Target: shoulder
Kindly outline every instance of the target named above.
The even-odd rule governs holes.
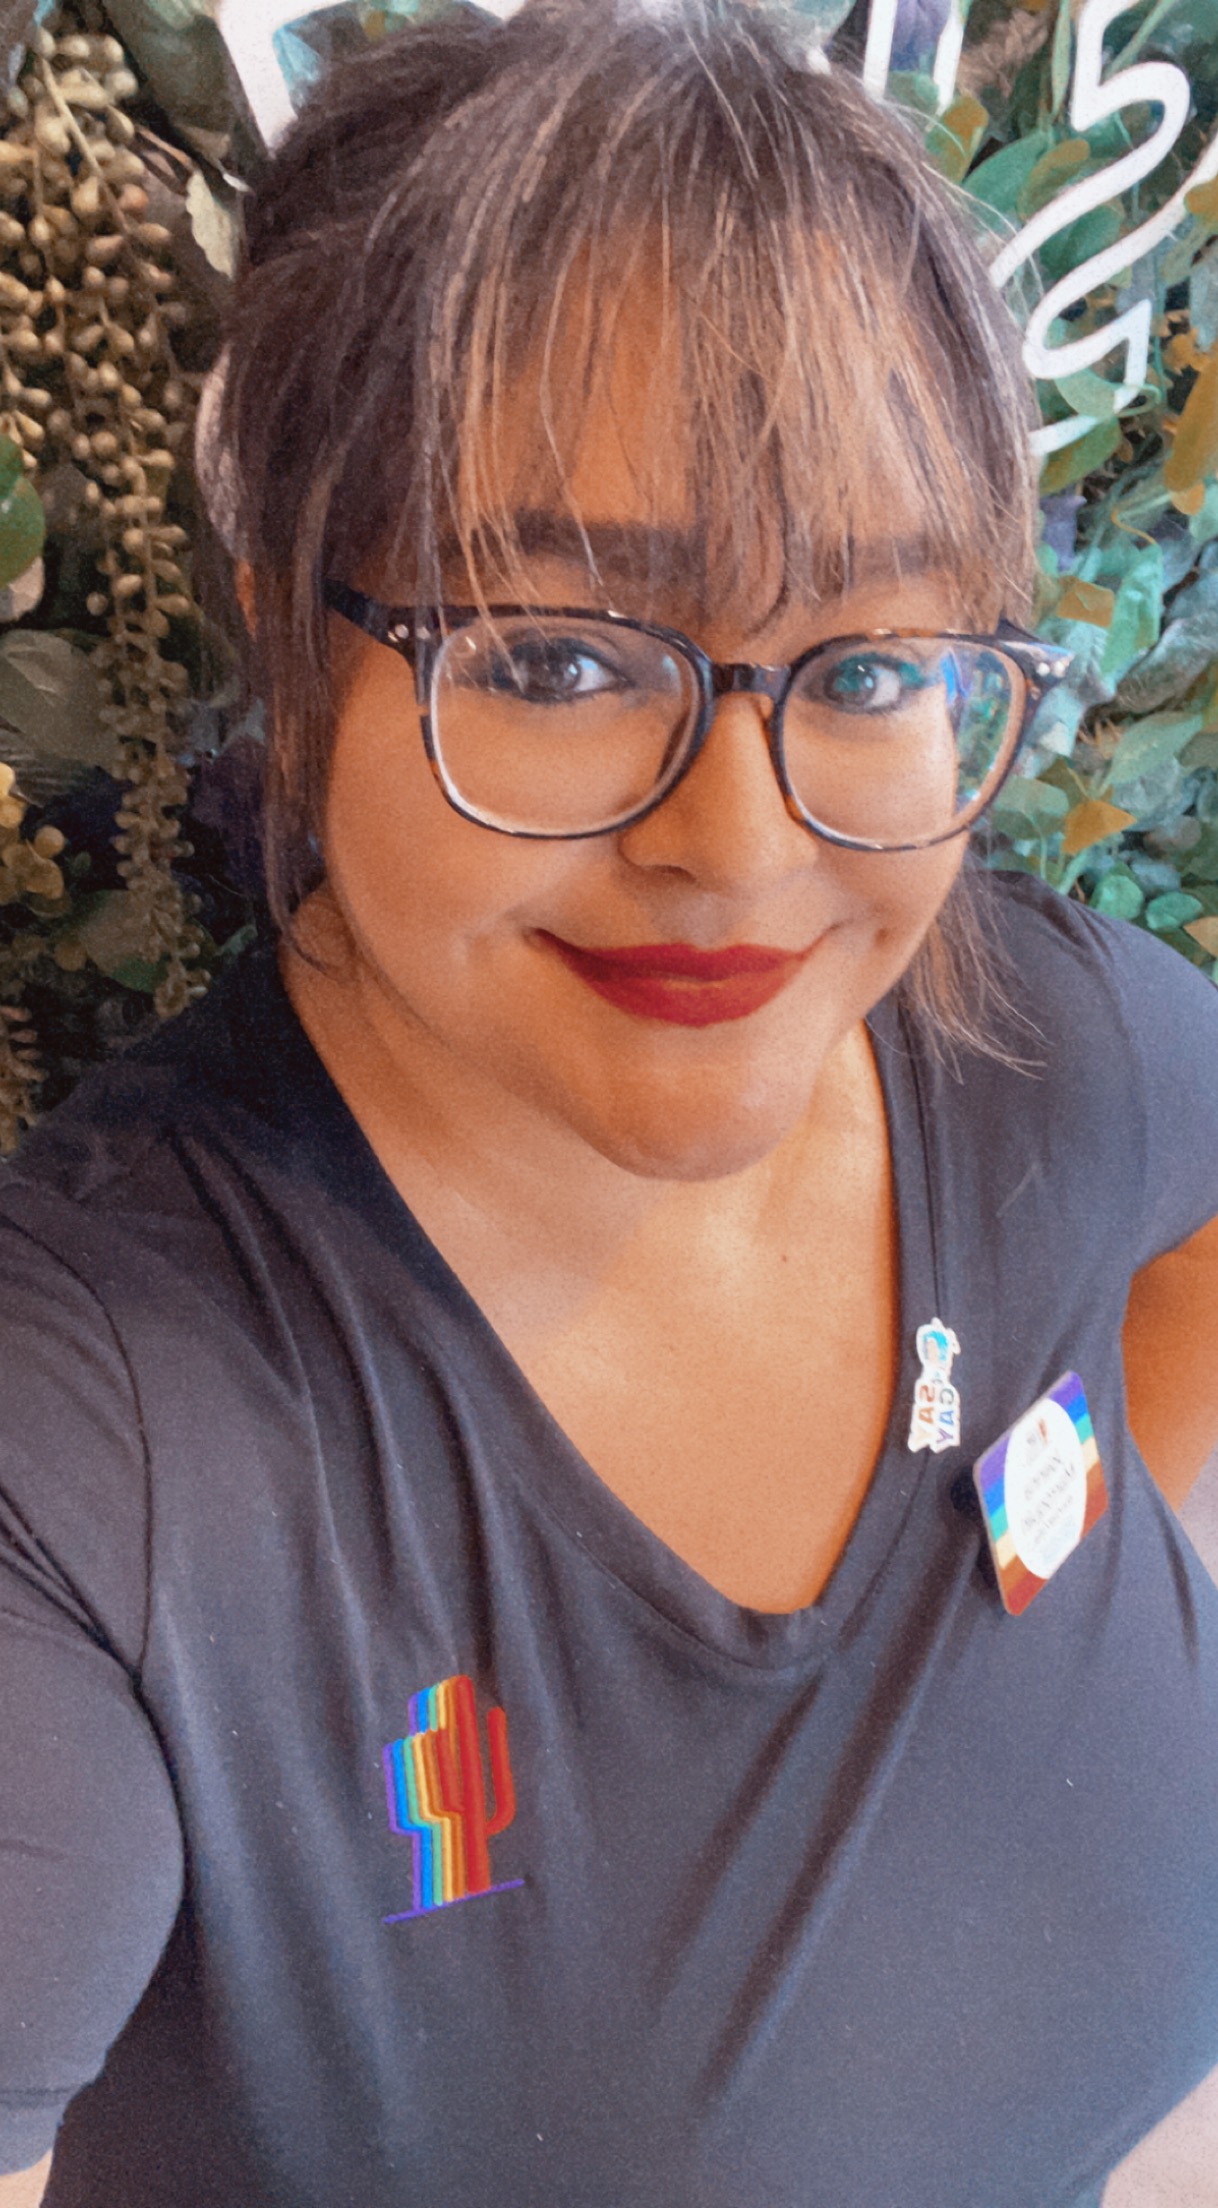
[[[980,872],[974,877],[974,893],[1007,961],[1010,990],[1020,1014],[1042,1024],[1087,1019],[1087,1014],[1138,1030],[1148,1021],[1188,1019],[1195,1022],[1200,1043],[1218,1053],[1218,988],[1173,947],[1131,923],[1099,913],[1024,873]]]
[[[1218,988],[1174,948],[1132,924],[1096,913],[1025,875],[996,873],[977,876],[975,891],[983,921],[997,948],[1001,986],[1009,1007],[996,1021],[1001,1059],[970,1058],[956,1079],[938,1079],[936,1097],[949,1118],[960,1112],[1026,1159],[1037,1157],[1062,1192],[1094,1211],[1093,1234],[1108,1214],[1131,1244],[1134,1267],[1175,1246],[1218,1213]]]
[[[116,1461],[140,1460],[142,1448],[136,1344],[148,1340],[159,1358],[174,1363],[172,1344],[189,1338],[209,1300],[233,1294],[232,1233],[214,1193],[220,1181],[257,1180],[257,1145],[274,1119],[273,1101],[248,1073],[261,1062],[242,1042],[243,1024],[260,999],[275,1013],[264,972],[229,976],[213,995],[111,1065],[93,1074],[27,1138],[16,1158],[0,1166],[0,1425],[9,1442],[5,1465],[14,1462],[15,1435],[27,1435],[31,1460],[39,1456],[38,1431],[57,1438],[54,1456],[88,1455],[87,1434]]]
[[[154,1169],[157,1153],[187,1140],[191,1131],[230,1109],[238,1116],[258,1102],[257,1083],[249,1077],[258,1062],[253,1040],[269,1043],[268,1028],[291,1017],[278,986],[270,947],[246,955],[202,1001],[81,1081],[74,1092],[28,1134],[15,1160],[0,1168],[0,1216],[11,1203],[53,1193],[87,1210],[120,1201],[123,1184]]]
[[[61,1609],[77,1598],[132,1660],[145,1627],[145,1552],[154,1469],[187,1461],[226,1401],[261,1400],[259,1363],[273,1322],[277,1199],[274,1173],[300,1178],[291,1139],[291,1111],[310,1112],[293,1070],[291,1016],[275,985],[273,961],[254,961],[155,1036],[87,1080],[37,1128],[0,1178],[0,1565],[35,1580]]]

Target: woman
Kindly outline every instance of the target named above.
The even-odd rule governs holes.
[[[965,877],[964,848],[1060,663],[1009,625],[1026,604],[1033,492],[1015,344],[976,255],[904,130],[747,7],[699,0],[668,9],[533,7],[504,27],[459,10],[334,73],[254,195],[219,432],[257,679],[272,708],[267,868],[281,936],[179,1025],[83,1091],[30,1142],[4,1187],[4,1999],[0,2046],[5,2165],[56,2208],[437,2202],[1069,2208],[1218,2057],[1218,1599],[1145,1472],[1125,1410],[1158,1478],[1182,1491],[1217,1431],[1218,1012],[1209,986],[1164,948],[1013,878]],[[1014,1426],[996,1579],[970,1472]]]

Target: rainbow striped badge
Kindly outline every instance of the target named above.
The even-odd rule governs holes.
[[[1108,1494],[1083,1386],[1077,1374],[1068,1371],[983,1454],[974,1467],[974,1477],[1002,1602],[1010,1616],[1022,1613],[1108,1508]]]

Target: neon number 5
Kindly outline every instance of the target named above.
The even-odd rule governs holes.
[[[998,289],[1051,238],[1085,214],[1116,197],[1156,169],[1180,135],[1190,112],[1190,88],[1184,73],[1171,62],[1140,62],[1103,81],[1103,41],[1111,22],[1129,7],[1131,0],[1085,0],[1079,16],[1070,106],[1071,127],[1080,135],[1134,102],[1151,101],[1163,109],[1159,124],[1147,140],[1099,172],[1071,186],[1037,214],[998,254],[989,270]],[[1094,332],[1052,347],[1047,340],[1054,320],[1096,288],[1126,270],[1170,234],[1184,216],[1186,192],[1218,173],[1218,134],[1191,173],[1155,215],[1053,284],[1029,316],[1023,357],[1031,375],[1052,380],[1095,366],[1120,346],[1125,350],[1124,379],[1113,395],[1116,411],[1130,404],[1140,390],[1147,374],[1152,311],[1150,300],[1141,299]],[[1037,433],[1032,442],[1043,453],[1070,442],[1094,425],[1094,416],[1077,416]]]

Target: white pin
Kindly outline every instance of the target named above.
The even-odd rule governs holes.
[[[950,1378],[954,1359],[961,1353],[956,1334],[937,1317],[917,1330],[916,1347],[922,1369],[914,1389],[908,1447],[912,1452],[928,1447],[934,1454],[959,1445],[961,1432],[960,1393]]]

